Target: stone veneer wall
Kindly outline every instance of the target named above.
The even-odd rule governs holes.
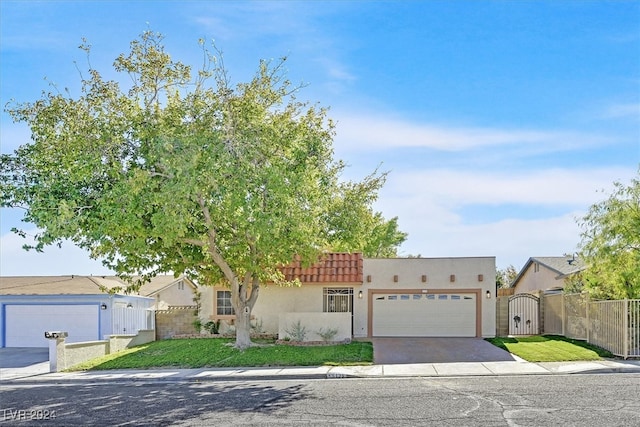
[[[509,296],[498,296],[496,302],[496,336],[508,336],[509,332],[509,315],[508,306]]]
[[[158,310],[155,315],[156,337],[158,340],[171,338],[177,335],[194,334],[198,334],[201,332],[196,330],[193,324],[196,319],[196,306],[173,308],[166,310]]]

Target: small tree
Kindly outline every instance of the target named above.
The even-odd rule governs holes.
[[[640,179],[636,176],[628,186],[618,182],[614,183],[614,192],[605,200],[593,205],[579,223],[582,227],[581,256],[587,267],[582,276],[582,285],[593,297],[611,299],[640,298]]]
[[[162,45],[162,35],[148,31],[132,42],[130,52],[116,57],[114,69],[130,77],[131,85],[123,90],[117,81],[107,81],[92,67],[82,76],[82,94],[76,98],[67,93],[47,92],[34,103],[10,103],[7,110],[17,122],[24,122],[30,127],[33,141],[0,159],[1,206],[24,208],[24,219],[42,230],[36,237],[35,250],[69,239],[124,277],[141,274],[143,281],[160,272],[187,273],[204,285],[228,284],[236,317],[236,347],[250,347],[250,317],[262,283],[284,283],[279,267],[299,256],[305,263],[315,262],[323,250],[362,250],[372,234],[362,223],[392,230],[392,239],[375,243],[381,253],[393,253],[406,235],[397,231],[396,219],[387,222],[370,208],[387,175],[374,173],[360,182],[340,182],[343,163],[333,159],[334,126],[325,109],[299,102],[294,96],[300,87],[293,87],[284,74],[284,61],[261,61],[252,80],[232,86],[219,54],[212,54],[201,41],[204,65],[194,74],[190,66],[173,61]],[[83,42],[82,48],[89,56],[90,46]]]
[[[513,265],[509,265],[509,266],[503,269],[498,269],[496,272],[496,288],[508,288],[515,279],[518,273]]]

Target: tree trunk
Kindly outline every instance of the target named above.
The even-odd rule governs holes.
[[[253,345],[250,335],[251,327],[251,312],[258,297],[260,284],[257,275],[246,274],[241,284],[236,279],[232,288],[232,300],[235,304],[236,314],[236,347],[243,350]],[[234,299],[233,292],[235,288],[237,296]]]
[[[250,335],[250,327],[251,329],[250,318],[251,314],[250,307],[246,303],[241,301],[236,312],[236,342],[235,347],[242,350],[252,346]]]

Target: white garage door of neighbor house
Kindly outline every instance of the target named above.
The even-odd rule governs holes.
[[[460,294],[449,293],[445,294],[405,294],[373,294],[373,303],[372,335],[380,337],[476,337],[476,293]]]
[[[66,342],[78,342],[99,340],[99,308],[97,304],[87,305],[5,305],[5,347],[49,347],[49,342],[44,336],[44,331],[66,331],[69,335]]]

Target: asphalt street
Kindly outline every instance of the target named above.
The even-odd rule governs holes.
[[[42,381],[31,383],[10,382],[0,387],[0,424],[15,426],[39,425],[56,426],[126,426],[130,425],[179,426],[273,425],[428,426],[624,426],[640,425],[640,374],[538,375],[515,376],[347,379],[242,381],[127,381],[66,382]]]

